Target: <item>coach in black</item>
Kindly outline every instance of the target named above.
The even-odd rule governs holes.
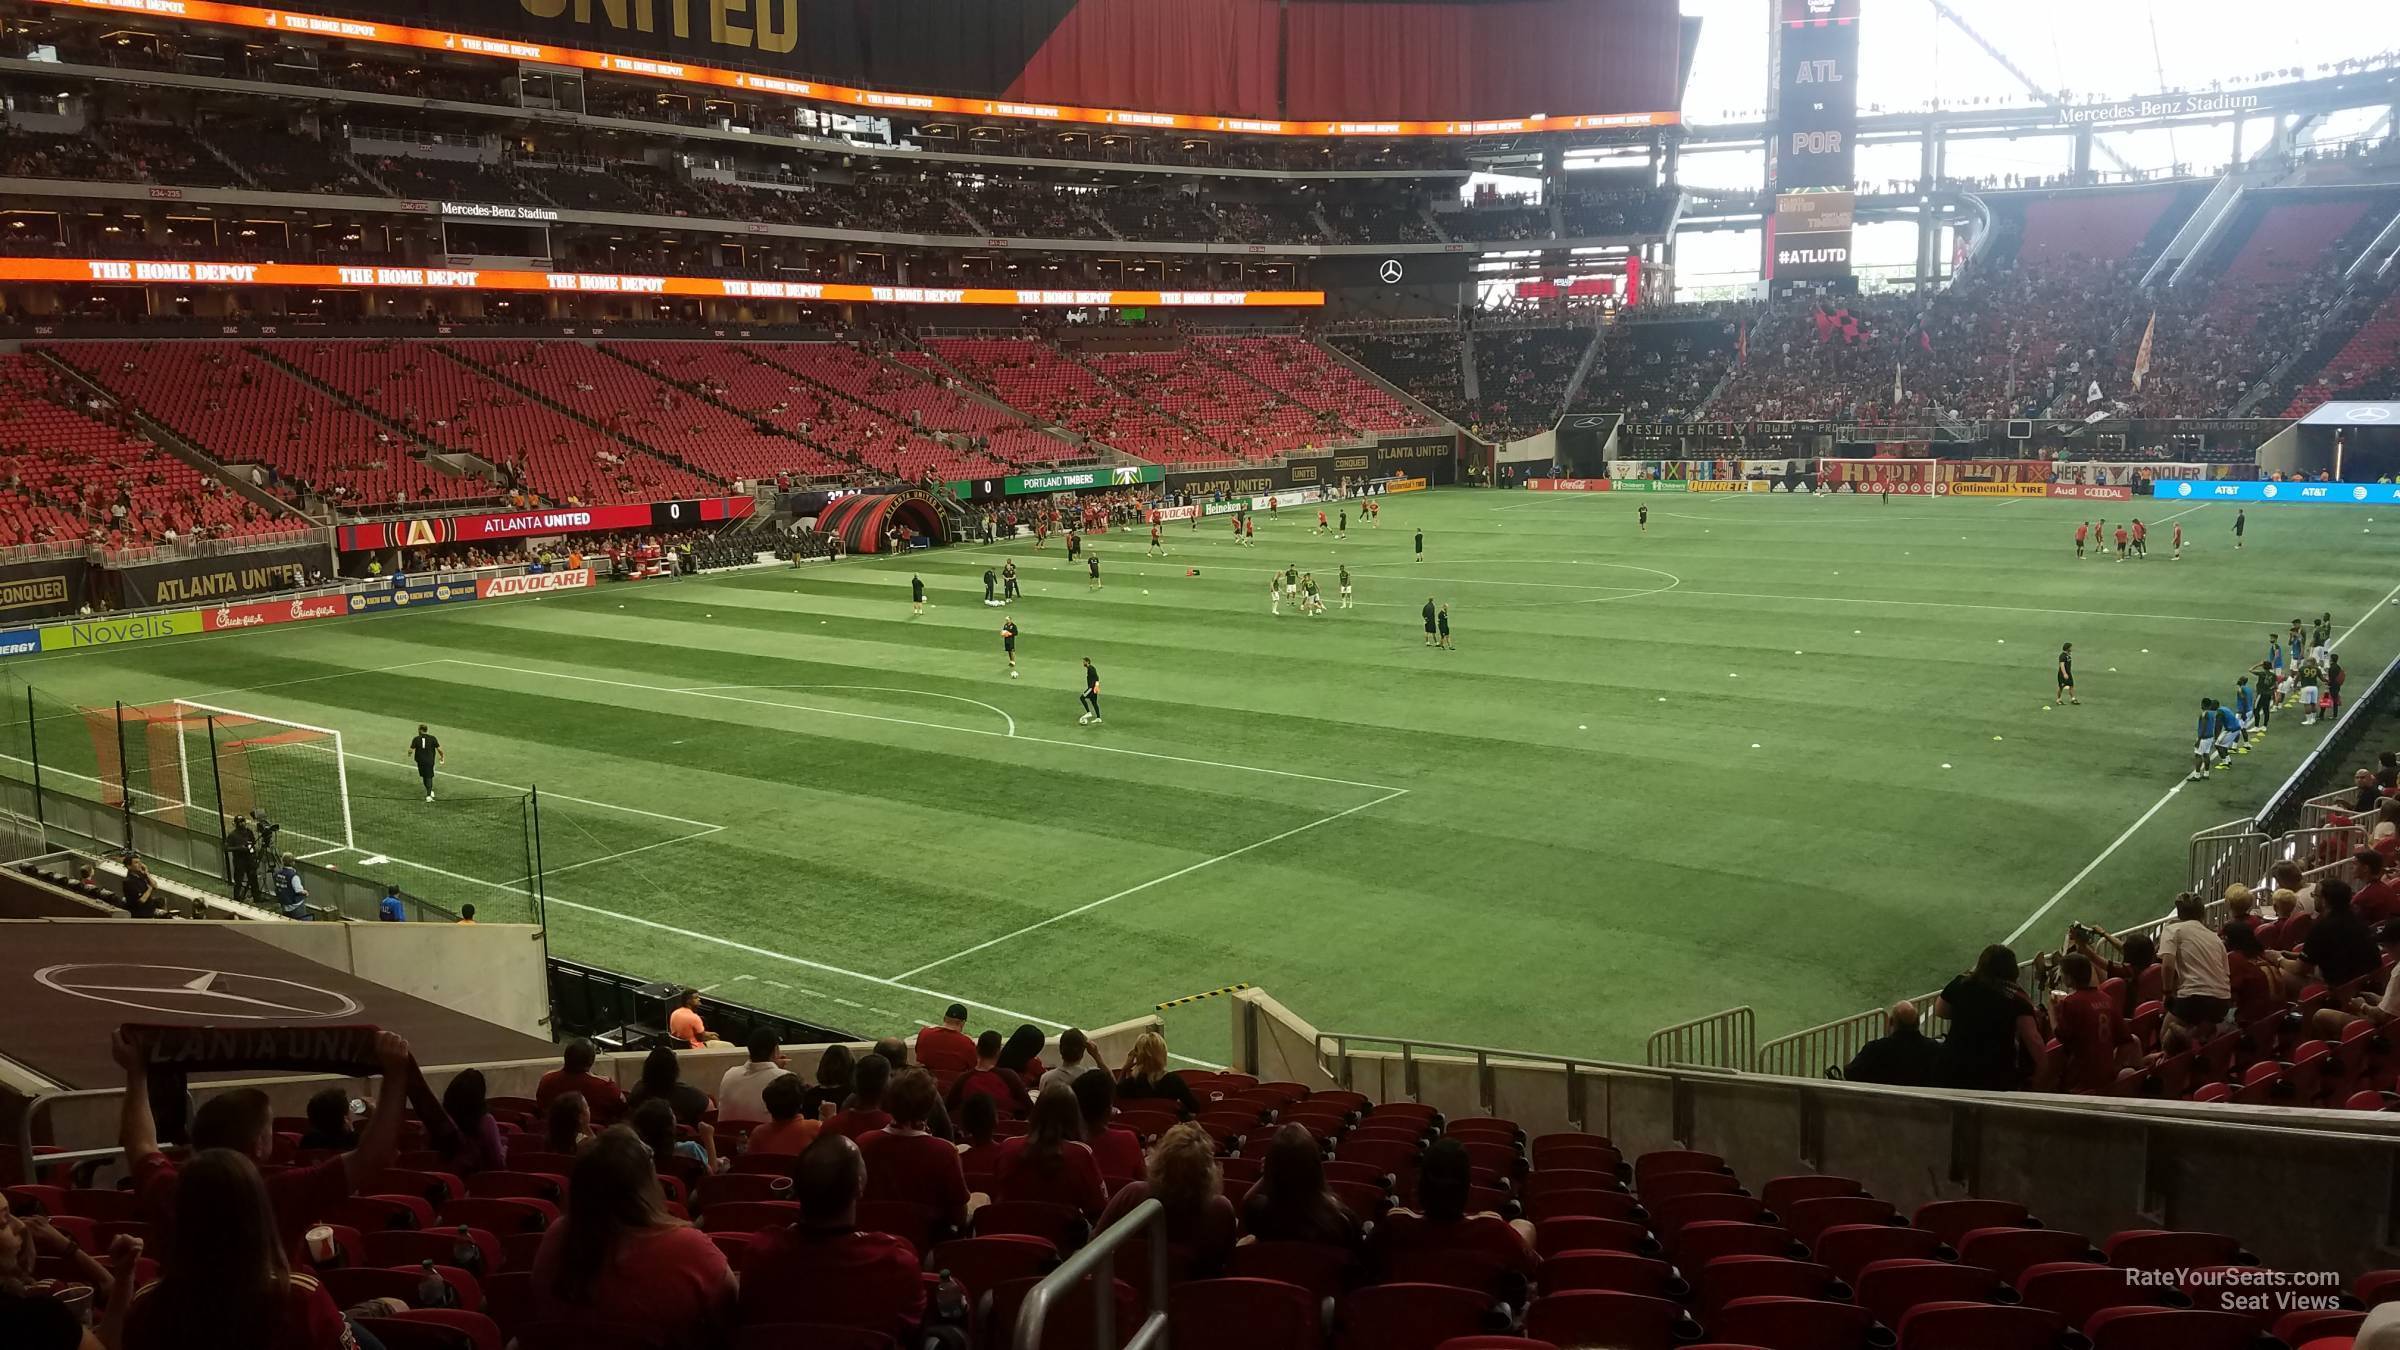
[[[1098,672],[1088,655],[1082,662],[1087,687],[1078,700],[1087,711],[1078,719],[1079,724],[1099,724],[1102,720],[1100,713],[1100,686]]]

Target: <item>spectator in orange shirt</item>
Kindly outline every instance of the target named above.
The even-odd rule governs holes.
[[[719,1039],[707,1030],[699,1010],[700,992],[696,988],[685,990],[669,1015],[668,1028],[670,1035],[693,1049],[704,1049]]]
[[[804,1152],[820,1135],[822,1123],[806,1116],[804,1110],[806,1094],[795,1076],[787,1074],[772,1080],[763,1091],[763,1104],[771,1119],[749,1132],[747,1149],[749,1153],[796,1156]]]
[[[969,1014],[964,1005],[954,1003],[946,1009],[941,1025],[922,1028],[916,1037],[915,1058],[918,1063],[937,1076],[960,1074],[976,1066],[976,1042],[963,1031]]]

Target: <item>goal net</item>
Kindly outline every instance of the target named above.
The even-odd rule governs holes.
[[[236,816],[261,817],[279,827],[281,840],[305,845],[294,852],[353,847],[355,842],[346,757],[340,731],[183,699],[166,703],[82,710],[92,733],[103,802],[202,831],[222,832]]]
[[[1848,458],[1824,457],[1817,461],[1818,483],[1828,491],[1887,492],[1899,494],[1933,494],[1936,490],[1940,460],[1932,458]]]

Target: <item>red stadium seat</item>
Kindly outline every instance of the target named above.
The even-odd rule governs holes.
[[[1878,1325],[1869,1310],[1854,1304],[1814,1299],[1778,1297],[1754,1297],[1734,1300],[1714,1313],[1712,1331],[1719,1336],[1771,1350],[1861,1350]]]
[[[956,1239],[934,1246],[926,1261],[927,1270],[953,1275],[973,1295],[979,1295],[1010,1280],[1038,1278],[1058,1262],[1057,1248],[1044,1239],[1022,1235],[1004,1235]],[[1119,1269],[1131,1269],[1121,1260]]]
[[[1637,1181],[1636,1194],[1646,1204],[1655,1204],[1674,1199],[1697,1195],[1731,1195],[1741,1193],[1742,1188],[1735,1177],[1725,1172],[1690,1171],[1665,1173],[1651,1177],[1646,1183]]]
[[[1243,1244],[1235,1248],[1229,1269],[1232,1276],[1277,1281],[1302,1287],[1319,1300],[1337,1297],[1351,1284],[1356,1259],[1348,1248],[1330,1244],[1273,1241]]]
[[[1854,1285],[1862,1270],[1873,1262],[1900,1259],[1945,1259],[1952,1254],[1934,1234],[1918,1228],[1898,1228],[1885,1225],[1838,1225],[1820,1233],[1812,1248],[1815,1258]]]
[[[1598,1218],[1630,1223],[1647,1213],[1641,1204],[1622,1192],[1611,1190],[1564,1190],[1546,1189],[1529,1193],[1525,1203],[1527,1216],[1538,1224],[1554,1219],[1574,1217]]]
[[[391,1316],[359,1319],[359,1326],[373,1334],[387,1350],[503,1350],[504,1338],[497,1324],[481,1313],[448,1309],[408,1310]]]
[[[1814,1299],[1839,1297],[1844,1287],[1828,1266],[1775,1256],[1733,1255],[1712,1259],[1696,1273],[1694,1303],[1703,1314],[1711,1314],[1737,1298],[1775,1296]]]
[[[757,1324],[742,1327],[731,1340],[731,1350],[901,1350],[900,1342],[890,1335],[877,1331],[837,1325],[793,1322]]]
[[[1698,1339],[1701,1331],[1688,1312],[1670,1300],[1609,1291],[1586,1291],[1546,1295],[1533,1301],[1526,1310],[1524,1330],[1532,1338],[1564,1345],[1606,1345],[1615,1350],[1667,1350]]]
[[[2131,1275],[2125,1268],[2078,1260],[2039,1263],[2026,1269],[2014,1280],[2024,1305],[2056,1311],[2069,1325],[2079,1327],[2088,1322],[2092,1314],[2109,1307],[2167,1307],[2169,1297],[2177,1307],[2183,1302],[2179,1295],[2130,1283]]]
[[[2013,1283],[2019,1274],[2029,1268],[2046,1262],[2084,1261],[2094,1254],[2084,1235],[2048,1229],[1986,1228],[1968,1232],[1958,1245],[1958,1256],[1961,1261],[1991,1268]]]
[[[988,1203],[971,1218],[975,1236],[1026,1235],[1046,1239],[1063,1252],[1079,1247],[1088,1235],[1088,1225],[1082,1216],[1068,1206],[1032,1201]]]
[[[1765,1183],[1760,1192],[1761,1201],[1770,1209],[1782,1214],[1797,1202],[1811,1199],[1862,1196],[1867,1194],[1863,1184],[1852,1178],[1822,1174],[1801,1174],[1774,1178]]]
[[[1172,1350],[1316,1350],[1323,1338],[1318,1301],[1303,1287],[1268,1280],[1229,1278],[1182,1283],[1171,1290],[1167,1309]]]
[[[360,1235],[364,1264],[374,1266],[412,1266],[429,1259],[439,1264],[458,1264],[455,1251],[460,1239],[456,1226],[432,1230],[378,1230]],[[508,1268],[507,1254],[500,1240],[491,1232],[470,1227],[465,1238],[475,1246],[484,1271],[495,1272]]]
[[[1806,1250],[1787,1229],[1764,1224],[1704,1219],[1685,1226],[1670,1241],[1670,1254],[1679,1265],[1689,1269],[1704,1269],[1708,1262],[1719,1257],[1732,1255],[1805,1256]]]
[[[1713,1221],[1757,1224],[1776,1222],[1762,1203],[1748,1195],[1705,1194],[1680,1196],[1655,1202],[1644,1201],[1650,1217],[1650,1225],[1672,1249],[1678,1232],[1695,1223]]]
[[[1960,1303],[1989,1304],[2010,1293],[1996,1272],[1987,1268],[1932,1260],[1902,1259],[1871,1262],[1857,1276],[1854,1299],[1888,1326],[1898,1327],[1903,1315],[1914,1306],[1931,1303]]]
[[[1539,1274],[1540,1288],[1544,1294],[1590,1290],[1630,1293],[1678,1300],[1689,1294],[1689,1283],[1665,1260],[1623,1252],[1585,1250],[1558,1253],[1542,1261]],[[1746,1260],[1755,1258],[1724,1258],[1728,1260]]]
[[[1443,1341],[1492,1329],[1486,1322],[1496,1316],[1496,1304],[1472,1291],[1443,1285],[1387,1284],[1356,1290],[1340,1300],[1334,1350],[1431,1350]]]
[[[711,1207],[700,1215],[699,1224],[705,1231],[756,1232],[797,1222],[800,1212],[799,1204],[789,1201],[732,1201],[728,1200]]]
[[[1807,1241],[1813,1241],[1818,1234],[1831,1227],[1852,1224],[1873,1224],[1900,1225],[1894,1207],[1888,1202],[1864,1196],[1834,1197],[1828,1196],[1795,1201],[1777,1215],[1782,1223]]]
[[[1929,1302],[1910,1309],[1899,1324],[1899,1350],[2053,1350],[2069,1327],[2065,1319],[2047,1309],[1963,1302]]]
[[[1959,1199],[1933,1202],[1919,1206],[1912,1217],[1913,1226],[1934,1232],[1946,1243],[1956,1247],[1967,1233],[1982,1228],[2038,1227],[2040,1222],[2030,1217],[2025,1206],[2011,1201],[1978,1199]]]
[[[447,1201],[441,1208],[440,1220],[444,1227],[465,1226],[484,1229],[497,1235],[547,1228],[557,1217],[557,1207],[549,1202],[533,1198],[493,1198],[469,1197]]]
[[[1562,1216],[1536,1219],[1536,1250],[1545,1258],[1558,1253],[1585,1250],[1616,1251],[1653,1255],[1661,1249],[1655,1238],[1643,1225],[1613,1219],[1579,1216]]]
[[[2147,1229],[2121,1231],[2110,1236],[2102,1246],[2108,1263],[2133,1269],[2174,1270],[2214,1266],[2252,1264],[2257,1259],[2244,1251],[2232,1237],[2213,1233]]]
[[[2084,1328],[2094,1350],[2252,1350],[2257,1335],[2249,1319],[2227,1313],[2193,1310],[2118,1307],[2096,1312]]]

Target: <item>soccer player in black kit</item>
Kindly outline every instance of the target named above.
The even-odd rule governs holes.
[[[425,789],[424,801],[434,801],[434,780],[436,764],[446,761],[446,756],[437,738],[432,737],[426,724],[420,724],[416,734],[409,743],[409,749]]]
[[[1087,711],[1078,718],[1079,725],[1098,724],[1102,722],[1100,711],[1100,683],[1096,668],[1089,657],[1084,657],[1082,661],[1086,685],[1085,691],[1079,697],[1079,702]]]
[[[2080,701],[2076,696],[2072,665],[2072,643],[2063,644],[2058,658],[2056,676],[2058,701],[2078,705]]]

